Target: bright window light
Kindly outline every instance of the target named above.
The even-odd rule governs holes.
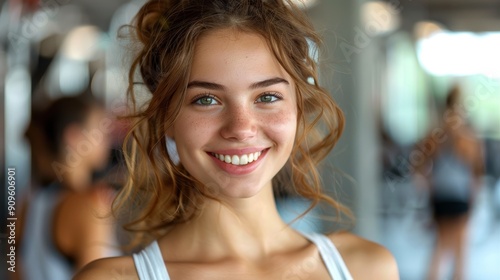
[[[373,1],[362,4],[361,9],[361,20],[364,25],[365,30],[369,30],[374,35],[380,35],[389,33],[397,29],[400,25],[400,11],[396,9],[393,5],[380,1]]]
[[[417,42],[417,51],[419,60],[424,69],[432,74],[440,76],[448,75],[453,76],[483,75],[491,77],[500,77],[500,33],[485,33],[479,34],[467,32],[443,32],[435,33],[428,37],[422,39]]]
[[[292,0],[293,3],[299,7],[303,9],[307,9],[313,6],[317,3],[317,0]]]

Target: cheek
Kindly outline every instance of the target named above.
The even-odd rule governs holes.
[[[213,129],[213,121],[212,126],[210,125],[211,121],[207,118],[194,117],[188,114],[181,114],[178,118],[174,125],[174,132],[172,136],[175,141],[180,155],[182,152],[182,150],[198,148],[203,145],[204,141],[211,135]]]
[[[267,116],[264,121],[265,133],[275,142],[282,145],[284,144],[292,146],[295,138],[297,121],[297,113],[293,110],[282,110],[274,114]]]

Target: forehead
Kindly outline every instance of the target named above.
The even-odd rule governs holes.
[[[271,76],[276,76],[289,79],[289,76],[277,60],[263,37],[255,33],[244,32],[231,28],[212,31],[203,35],[196,43],[190,79],[206,79],[223,82],[224,78],[236,77],[240,79],[248,78],[255,79],[267,78]]]

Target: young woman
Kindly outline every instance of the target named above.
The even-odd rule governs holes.
[[[137,16],[134,27],[142,46],[130,72],[132,79],[137,68],[151,95],[143,110],[135,116],[136,123],[129,136],[127,161],[131,177],[119,196],[116,205],[132,219],[127,228],[137,233],[138,239],[147,248],[132,256],[105,259],[90,263],[75,279],[257,279],[394,279],[398,279],[397,267],[391,254],[380,246],[347,233],[305,235],[294,230],[281,219],[277,212],[272,187],[283,187],[317,203],[323,200],[338,208],[339,204],[323,193],[317,165],[333,147],[343,129],[343,118],[340,110],[325,90],[309,80],[317,81],[316,66],[312,58],[309,41],[319,44],[319,40],[305,16],[290,1],[199,1],[150,1],[144,5]],[[165,147],[169,141],[175,142],[179,161],[173,160],[174,154]],[[134,105],[136,84],[131,80],[130,92]]]
[[[27,134],[34,152],[34,169],[44,182],[30,190],[23,208],[19,235],[21,248],[22,271],[18,279],[68,279],[74,275],[76,271],[92,261],[100,258],[118,255],[115,234],[115,225],[111,219],[101,219],[110,213],[113,193],[105,184],[96,184],[92,180],[93,173],[107,166],[110,149],[109,132],[109,122],[105,123],[105,111],[96,101],[81,97],[64,97],[54,101],[33,120]]]
[[[443,279],[443,266],[444,260],[447,255],[452,257],[454,263],[453,278],[459,280],[465,278],[465,262],[467,242],[467,226],[475,195],[481,184],[481,180],[484,170],[484,161],[482,144],[466,121],[466,117],[462,111],[461,94],[458,87],[453,87],[448,93],[445,110],[442,121],[441,133],[436,133],[437,129],[432,130],[433,134],[424,139],[423,147],[434,147],[433,151],[428,155],[423,165],[418,168],[418,172],[425,175],[425,183],[430,189],[434,221],[437,228],[437,239],[428,275],[429,280]]]

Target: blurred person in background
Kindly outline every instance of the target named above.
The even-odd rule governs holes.
[[[494,215],[495,219],[500,220],[500,139],[495,139],[490,138],[485,140],[486,162],[486,172],[488,180],[488,185],[490,188],[490,195],[491,199],[490,201],[493,207]]]
[[[446,259],[452,257],[454,266],[453,279],[464,279],[465,254],[467,226],[473,201],[483,173],[483,156],[482,145],[472,129],[467,123],[461,103],[461,94],[458,87],[453,87],[449,92],[446,99],[446,104],[440,128],[433,129],[431,135],[424,140],[419,147],[425,147],[425,161],[418,169],[425,179],[424,181],[429,188],[434,222],[437,228],[437,240],[430,264],[428,279],[434,280],[443,279],[443,265]]]
[[[18,279],[43,280],[70,279],[75,271],[95,259],[117,255],[114,220],[108,217],[114,193],[105,182],[93,182],[93,173],[107,167],[110,151],[109,131],[112,121],[106,117],[104,108],[94,99],[83,95],[75,97],[63,97],[53,102],[41,112],[33,114],[33,118],[26,134],[32,148],[35,180],[34,187],[30,189],[24,203],[20,236],[21,256],[21,274],[17,275]]]

